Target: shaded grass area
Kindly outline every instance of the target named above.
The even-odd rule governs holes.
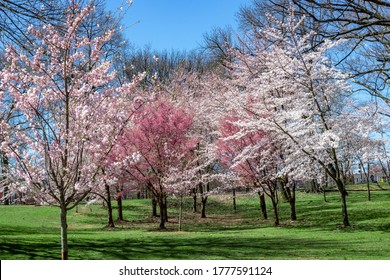
[[[266,221],[260,220],[259,203],[256,195],[239,194],[237,198],[237,211],[233,210],[232,198],[228,195],[220,196],[211,196],[207,205],[207,219],[201,219],[199,213],[193,213],[191,197],[184,200],[183,223],[183,231],[178,231],[179,200],[169,200],[169,213],[170,219],[167,231],[158,231],[158,218],[151,217],[151,204],[149,200],[125,200],[124,211],[126,222],[117,223],[115,229],[104,228],[107,221],[105,210],[101,204],[89,206],[80,205],[77,212],[72,210],[69,214],[69,259],[253,259],[390,259],[390,190],[373,190],[372,200],[368,201],[365,193],[361,191],[349,191],[348,202],[351,227],[345,228],[341,226],[341,208],[338,193],[329,193],[325,203],[322,194],[297,193],[297,209],[298,221],[289,221],[289,204],[281,201],[279,207],[282,225],[278,227],[273,226],[271,206],[268,205],[270,219]],[[45,206],[0,206],[0,259],[58,259],[60,255],[59,209]]]

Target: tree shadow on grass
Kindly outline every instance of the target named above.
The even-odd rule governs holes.
[[[43,238],[24,239],[14,238],[8,238],[0,243],[0,259],[4,260],[9,259],[39,260],[44,260],[57,259],[57,256],[60,256],[60,244]]]
[[[237,238],[237,235],[233,238],[213,236],[214,237],[186,238],[182,236],[178,239],[173,233],[172,236],[168,236],[151,238],[125,238],[121,239],[117,238],[112,239],[86,240],[85,239],[69,240],[69,245],[70,259],[99,259],[132,260],[171,259],[281,259],[290,259],[325,258],[319,254],[325,249],[341,247],[333,241],[327,240],[296,239],[292,238],[284,239],[262,238]],[[9,239],[7,242],[0,245],[0,254],[2,259],[8,259],[8,257],[26,259],[58,259],[60,254],[60,247],[58,243],[52,242],[48,243],[43,239],[25,240]],[[308,255],[306,250],[309,245],[312,253]],[[317,250],[319,255],[315,255]]]
[[[52,227],[37,227],[17,226],[12,226],[10,225],[6,227],[0,227],[0,237],[3,236],[24,235],[48,234],[55,234],[59,232],[59,226],[58,228]]]

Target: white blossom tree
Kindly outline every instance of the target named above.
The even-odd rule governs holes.
[[[15,109],[22,114],[20,118],[23,128],[13,132],[5,128],[2,132],[3,136],[2,149],[17,164],[12,173],[14,187],[25,192],[39,202],[60,207],[62,259],[68,259],[67,224],[67,212],[74,207],[88,195],[92,189],[101,184],[101,166],[122,128],[129,119],[129,112],[123,107],[126,94],[132,90],[134,84],[127,84],[116,88],[111,84],[116,75],[111,69],[111,62],[104,59],[103,46],[110,38],[114,31],[108,31],[102,36],[89,38],[79,34],[80,27],[94,7],[88,5],[82,9],[75,4],[68,11],[66,23],[62,28],[48,24],[39,28],[29,27],[29,35],[34,42],[34,56],[30,55],[23,50],[7,46],[5,67],[1,72],[1,91],[13,96]]]
[[[340,161],[340,153],[342,149],[342,143],[345,139],[345,128],[353,124],[355,133],[363,139],[369,137],[365,123],[365,118],[354,110],[350,101],[350,87],[346,80],[346,76],[336,69],[327,58],[327,54],[335,44],[327,41],[315,51],[311,48],[310,43],[315,34],[298,35],[297,30],[304,20],[294,21],[293,10],[288,24],[278,23],[277,19],[270,17],[269,20],[283,26],[284,34],[277,29],[271,27],[258,30],[254,36],[249,38],[245,41],[247,52],[243,53],[237,53],[233,81],[230,106],[240,112],[240,120],[234,124],[241,128],[236,137],[238,138],[251,131],[264,130],[274,133],[274,139],[279,143],[284,151],[283,155],[284,159],[279,174],[286,174],[296,179],[312,179],[307,177],[313,173],[312,162],[319,164],[334,181],[341,196],[342,206],[343,226],[349,226],[346,197],[347,193]],[[318,177],[324,176],[321,172]]]

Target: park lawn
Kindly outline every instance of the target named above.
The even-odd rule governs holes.
[[[201,219],[199,213],[191,213],[192,199],[187,197],[184,202],[182,231],[178,232],[179,199],[169,201],[169,209],[170,221],[167,225],[168,231],[158,231],[158,218],[151,218],[151,204],[149,200],[126,200],[124,206],[124,215],[127,221],[117,224],[115,229],[105,228],[107,214],[101,204],[89,206],[81,205],[76,209],[70,211],[68,220],[69,259],[115,259],[135,259],[139,260],[158,259],[285,259],[293,260],[306,259],[390,259],[390,190],[373,189],[371,201],[367,201],[367,195],[361,187],[352,186],[348,198],[348,208],[351,227],[345,228],[341,226],[341,206],[338,192],[327,193],[327,203],[321,194],[297,193],[297,209],[298,221],[289,222],[289,205],[285,202],[279,202],[281,225],[277,227],[273,226],[271,206],[268,207],[269,220],[261,222],[257,195],[238,194],[237,203],[237,211],[233,210],[232,201],[229,195],[210,196],[207,206],[207,219]],[[59,208],[45,206],[0,206],[0,259],[60,259],[60,241]]]

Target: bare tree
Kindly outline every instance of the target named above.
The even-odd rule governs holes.
[[[52,24],[63,19],[65,3],[67,1],[39,0],[7,0],[3,1],[0,1],[0,41],[3,46],[9,43],[16,44],[23,47],[28,39],[26,32],[27,28],[32,24],[37,25],[44,23],[50,23]]]
[[[357,1],[345,0],[305,0],[301,1],[293,0],[294,4],[308,17],[312,20],[323,26],[321,35],[325,39],[331,39],[331,40],[343,38],[349,40],[349,47],[339,59],[340,65],[350,72],[354,82],[358,84],[362,90],[363,89],[374,96],[379,98],[385,102],[389,107],[390,103],[389,88],[390,78],[390,11],[390,4],[388,1],[372,0],[361,0]],[[389,113],[383,112],[389,116]]]
[[[233,59],[233,56],[230,49],[234,47],[234,34],[233,29],[229,26],[224,28],[216,27],[212,29],[208,32],[203,35],[203,40],[202,49],[205,53],[209,61],[210,66],[214,67],[217,66],[222,66],[223,68],[227,68],[229,63],[231,63]]]
[[[176,50],[169,51],[165,50],[161,51],[156,51],[152,50],[151,46],[146,46],[142,48],[130,48],[124,55],[124,69],[123,69],[125,77],[130,80],[138,73],[146,72],[146,74],[143,86],[153,86],[157,82],[166,85],[170,83],[175,78],[176,73],[179,69],[188,73],[197,72],[202,73],[207,67],[202,54],[196,51],[187,52],[175,51]]]

